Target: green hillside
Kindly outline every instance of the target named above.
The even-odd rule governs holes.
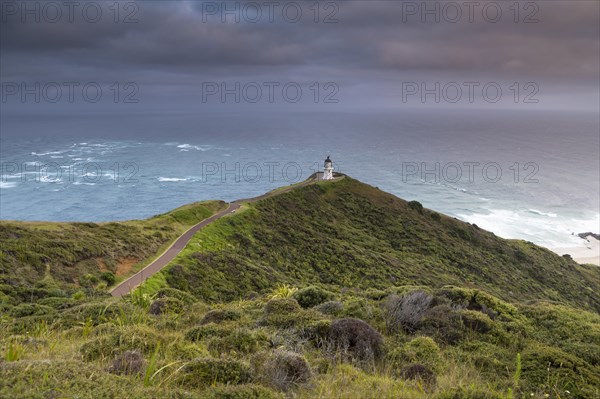
[[[17,398],[315,399],[423,399],[600,398],[600,268],[576,263],[530,243],[501,239],[482,229],[422,208],[418,202],[407,202],[347,177],[336,181],[302,185],[292,190],[279,190],[202,229],[172,263],[124,299],[109,296],[107,272],[116,274],[127,258],[139,259],[129,273],[152,259],[187,227],[226,206],[217,202],[194,204],[145,221],[101,224],[0,222],[1,265],[0,288],[0,397]]]
[[[221,201],[209,201],[186,205],[169,212],[146,220],[104,223],[68,223],[0,221],[0,284],[10,285],[15,290],[26,289],[25,296],[48,296],[47,289],[103,288],[99,284],[109,285],[131,274],[146,264],[188,228],[222,209],[227,205]]]
[[[306,186],[250,204],[234,217],[223,219],[201,231],[164,274],[169,286],[190,292],[203,300],[230,300],[261,292],[279,283],[298,285],[319,283],[330,288],[382,289],[399,285],[423,285],[434,287],[449,285],[480,288],[508,301],[549,300],[600,311],[600,269],[593,266],[584,266],[531,243],[515,240],[505,240],[477,227],[423,208],[419,203],[406,201],[350,178],[333,182],[323,182]]]

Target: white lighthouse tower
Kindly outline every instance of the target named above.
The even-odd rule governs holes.
[[[333,173],[333,164],[330,158],[330,156],[328,156],[324,163],[324,167],[323,180],[331,180],[334,178]]]

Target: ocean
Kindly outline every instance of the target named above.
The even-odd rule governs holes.
[[[217,199],[228,201],[260,195],[269,190],[303,180],[319,169],[327,155],[331,155],[336,170],[408,200],[418,200],[426,207],[478,225],[506,238],[520,238],[549,247],[579,246],[582,241],[575,234],[588,231],[598,232],[600,223],[600,121],[597,113],[496,110],[404,110],[396,112],[358,112],[349,113],[300,112],[275,114],[259,113],[187,113],[77,114],[3,115],[1,123],[0,152],[2,171],[0,182],[0,219],[63,221],[111,221],[146,218],[194,201]]]

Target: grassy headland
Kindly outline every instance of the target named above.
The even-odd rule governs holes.
[[[501,239],[489,232],[423,208],[416,202],[408,202],[346,177],[338,181],[305,185],[247,204],[234,215],[227,216],[202,229],[170,265],[124,299],[109,298],[102,277],[105,269],[115,273],[122,258],[150,259],[190,225],[223,207],[223,203],[200,204],[203,210],[186,217],[170,213],[145,221],[102,224],[55,224],[1,223],[2,267],[0,337],[0,397],[23,398],[269,398],[590,398],[599,397],[600,375],[600,268],[575,263],[527,242]],[[60,240],[68,244],[67,258],[59,251],[40,250]],[[21,237],[32,245],[16,245]]]

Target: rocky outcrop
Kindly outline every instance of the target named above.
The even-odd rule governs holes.
[[[584,239],[586,239],[590,236],[600,241],[600,234],[596,234],[591,232],[584,232],[586,233],[582,233],[578,234],[578,236]]]

